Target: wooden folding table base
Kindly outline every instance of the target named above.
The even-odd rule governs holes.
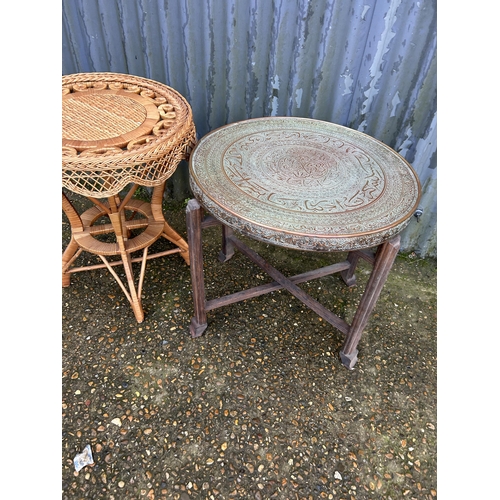
[[[357,361],[358,344],[400,247],[400,239],[398,235],[380,245],[374,255],[362,250],[349,251],[346,261],[335,264],[287,278],[254,251],[237,238],[231,229],[210,215],[204,216],[204,211],[196,199],[192,199],[188,202],[186,214],[193,293],[194,313],[190,326],[190,331],[193,338],[201,336],[207,328],[207,312],[214,309],[284,288],[317,314],[339,330],[346,336],[340,355],[341,361],[347,368],[352,370]],[[255,287],[215,299],[206,300],[204,282],[202,242],[202,230],[208,227],[222,225],[222,249],[219,255],[219,260],[225,262],[233,256],[235,248],[266,272],[274,281],[268,284]],[[355,270],[360,257],[371,264],[373,268],[365,290],[352,322],[350,325],[303,291],[297,284],[339,272],[345,283],[349,286],[355,285]]]

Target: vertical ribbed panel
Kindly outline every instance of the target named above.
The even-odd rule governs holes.
[[[423,187],[422,208],[424,212],[419,223],[414,219],[402,235],[402,250],[436,256],[436,4],[435,0],[217,0],[63,0],[62,18],[63,74],[94,71],[109,71],[134,74],[166,83],[184,95],[191,104],[199,136],[227,123],[247,118],[276,115],[309,117],[334,122],[368,133],[401,153],[417,171]],[[177,192],[188,191],[186,168],[176,171]]]

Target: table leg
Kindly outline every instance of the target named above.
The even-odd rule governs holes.
[[[191,321],[190,327],[190,331],[193,338],[201,336],[207,327],[207,316],[205,307],[206,303],[206,299],[204,283],[203,261],[202,240],[202,229],[201,225],[202,221],[203,211],[197,200],[192,199],[187,203],[186,216],[186,220],[189,248],[190,268],[192,284],[192,289],[194,309],[194,316]]]
[[[346,284],[346,285],[350,287],[355,285],[356,283],[355,271],[360,257],[357,252],[348,252],[347,260],[350,264],[350,268],[340,273],[342,278]]]
[[[141,298],[136,289],[135,284],[130,253],[126,251],[124,233],[122,225],[121,214],[116,212],[109,214],[110,219],[115,231],[117,242],[119,246],[122,263],[128,281],[129,293],[128,297],[137,321],[140,323],[144,320],[144,315]]]
[[[190,264],[188,244],[165,220],[162,207],[163,197],[166,181],[161,184],[161,185],[154,187],[151,199],[151,209],[155,220],[162,221],[164,222],[163,232],[162,236],[170,241],[180,249],[180,255],[188,265]]]
[[[70,242],[63,253],[62,258],[62,287],[66,287],[70,286],[70,275],[67,271],[74,259],[74,256],[78,253],[79,247],[72,234]]]
[[[135,317],[140,324],[144,318],[141,295],[147,260],[179,252],[189,266],[189,252],[187,243],[165,220],[162,209],[162,202],[165,183],[154,187],[151,204],[132,198],[137,188],[134,183],[122,200],[118,195],[108,197],[106,202],[96,198],[87,197],[95,205],[80,216],[64,193],[62,193],[62,207],[71,225],[71,239],[62,256],[62,287],[69,287],[71,273],[91,269],[107,268],[125,294],[132,307]],[[71,267],[83,250],[99,256],[103,263],[78,267]],[[159,237],[164,237],[176,245],[175,249],[156,253],[148,256],[148,249]],[[138,287],[135,286],[132,263],[141,261],[141,268]],[[119,264],[123,265],[128,284],[128,288],[112,268]],[[115,233],[116,244],[102,242],[95,236]],[[108,217],[112,224],[93,224],[102,217]],[[118,254],[122,259],[109,262],[105,257]],[[139,250],[143,250],[143,256],[132,258],[131,254]],[[133,237],[132,229],[144,229],[143,233]],[[134,218],[137,213],[142,214],[141,218]]]
[[[71,230],[71,239],[62,256],[62,286],[66,287],[70,286],[70,273],[67,272],[71,264],[79,254],[79,246],[74,237],[74,232],[82,232],[84,228],[80,217],[63,191],[62,196],[62,207],[70,224]]]
[[[229,227],[225,225],[222,225],[222,247],[220,252],[218,256],[219,262],[225,262],[229,260],[234,254],[234,245],[230,239],[230,237],[234,231]]]
[[[190,265],[189,250],[187,242],[183,238],[165,221],[162,235],[167,239],[176,245],[180,250],[180,255],[185,261],[187,265]]]
[[[386,242],[379,247],[368,283],[363,295],[350,327],[340,354],[342,362],[347,368],[352,369],[357,361],[357,356],[358,352],[357,348],[360,338],[387,278],[400,247],[400,235],[397,236]]]

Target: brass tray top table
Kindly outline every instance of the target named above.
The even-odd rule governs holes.
[[[179,252],[189,266],[189,255],[187,242],[165,221],[162,210],[163,195],[166,181],[172,174],[181,160],[187,159],[197,139],[190,106],[178,92],[162,83],[132,75],[95,72],[62,76],[62,184],[64,188],[88,198],[94,206],[79,215],[63,191],[62,206],[71,226],[71,239],[62,256],[62,286],[70,286],[70,275],[75,272],[106,267],[117,281],[130,303],[137,321],[142,322],[144,318],[141,295],[147,259]],[[90,266],[72,267],[82,250],[98,255],[103,263]],[[148,256],[148,248],[162,236],[174,244],[176,248]],[[151,204],[132,197],[138,186],[152,187]],[[138,285],[136,289],[132,268],[132,262],[142,262]],[[128,289],[112,267],[123,264],[128,285]],[[141,250],[142,256],[133,258],[130,254]],[[127,186],[131,186],[122,199],[120,194]],[[109,261],[108,256],[119,256],[120,260]]]
[[[284,288],[346,336],[340,355],[343,365],[352,370],[357,360],[357,346],[399,249],[401,232],[417,209],[421,194],[420,182],[412,167],[398,154],[386,145],[363,133],[328,122],[304,118],[271,117],[245,120],[224,126],[209,133],[199,141],[190,158],[190,185],[195,198],[188,202],[186,216],[193,288],[194,315],[190,327],[192,337],[201,336],[207,327],[207,312],[216,308]],[[224,262],[232,256],[236,248],[266,272],[274,281],[270,283],[206,301],[203,272],[202,229],[222,224],[222,249],[218,259]],[[372,264],[373,268],[358,308],[350,325],[303,291],[297,284],[338,272],[349,287],[355,284],[355,269],[360,257]],[[346,261],[287,278],[235,236],[234,230],[253,239],[291,249],[328,252],[347,251]],[[378,246],[376,253],[368,250]]]

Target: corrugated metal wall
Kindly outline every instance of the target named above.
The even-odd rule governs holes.
[[[402,249],[424,256],[436,256],[436,0],[63,0],[62,21],[63,74],[97,71],[109,71],[134,74],[163,82],[181,92],[191,104],[199,137],[222,125],[245,118],[278,115],[309,117],[338,123],[370,134],[395,149],[413,165],[421,180],[423,191],[421,206],[424,212],[418,223],[415,217],[403,234]],[[182,165],[174,175],[174,196],[184,196],[188,190],[186,165]]]

